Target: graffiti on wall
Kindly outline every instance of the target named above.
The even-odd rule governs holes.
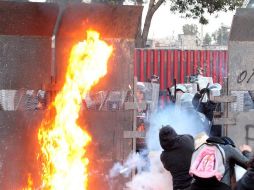
[[[254,69],[252,69],[252,72],[249,72],[246,70],[241,71],[239,75],[237,77],[237,83],[243,83],[244,82],[249,83],[253,77],[254,75]]]

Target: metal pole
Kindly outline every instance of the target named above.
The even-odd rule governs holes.
[[[136,96],[137,86],[137,77],[135,76],[134,75],[133,91],[133,101],[135,105],[137,102]],[[132,130],[135,131],[136,131],[137,121],[137,111],[135,108],[133,111],[133,125]],[[136,153],[136,137],[134,137],[132,141],[132,147],[133,153]],[[135,169],[132,169],[132,177],[136,176],[135,175]]]
[[[228,96],[229,92],[228,91],[228,77],[224,77],[223,90],[224,88],[224,95]],[[224,108],[223,112],[223,116],[224,118],[228,118],[228,114],[229,104],[230,103],[226,102],[223,104],[223,110]],[[227,136],[228,134],[228,125],[226,124],[223,125],[223,130],[222,132],[223,136]]]
[[[56,71],[57,73],[56,68],[56,39],[57,33],[59,29],[60,23],[62,19],[63,14],[65,7],[63,4],[61,7],[60,5],[59,11],[53,31],[51,38],[51,55],[52,53],[51,58],[51,83],[55,84],[56,82]]]

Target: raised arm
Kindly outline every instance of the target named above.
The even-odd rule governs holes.
[[[248,162],[250,158],[251,151],[252,151],[250,146],[246,145],[241,147],[241,151],[236,148],[231,146],[232,145],[226,145],[230,156],[229,155],[230,160],[232,160],[238,165],[246,169],[247,167]],[[244,155],[243,153],[244,151]]]

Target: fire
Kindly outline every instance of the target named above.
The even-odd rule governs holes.
[[[64,85],[56,96],[54,101],[51,106],[55,109],[55,116],[53,120],[49,118],[45,118],[42,122],[38,132],[38,139],[41,147],[42,171],[42,183],[43,189],[56,190],[86,190],[88,182],[88,171],[87,167],[89,162],[86,156],[86,147],[91,140],[91,136],[84,130],[79,127],[77,123],[81,106],[82,98],[107,72],[107,63],[112,51],[112,47],[108,45],[103,41],[99,39],[100,35],[94,31],[87,31],[87,40],[80,42],[73,47],[71,51]]]
[[[31,175],[31,173],[28,173],[27,186],[28,187],[21,189],[24,190],[32,190],[33,188],[33,181]]]

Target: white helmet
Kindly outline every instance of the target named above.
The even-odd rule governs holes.
[[[141,91],[141,92],[145,92],[146,90],[145,84],[142,82],[137,82],[137,89]]]
[[[209,85],[208,88],[210,91],[211,96],[220,96],[220,91],[222,88],[222,87],[219,83],[216,83]]]

